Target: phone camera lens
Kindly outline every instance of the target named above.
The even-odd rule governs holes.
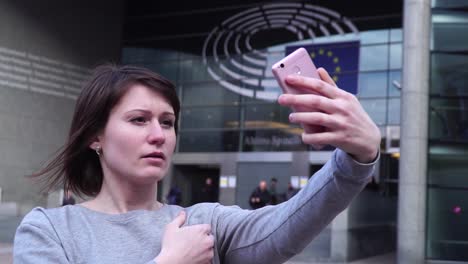
[[[280,64],[280,67],[283,68],[284,68],[284,64]]]

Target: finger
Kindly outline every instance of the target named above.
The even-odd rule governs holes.
[[[186,214],[183,210],[179,212],[179,213],[173,220],[170,224],[176,227],[180,227],[185,223],[186,219]]]
[[[199,224],[201,232],[208,235],[211,235],[211,225],[207,224],[201,224],[200,226]]]
[[[326,82],[333,86],[337,87],[336,83],[335,82],[331,77],[327,71],[323,68],[318,68],[317,71],[321,79]]]
[[[297,75],[288,75],[286,78],[286,82],[290,85],[296,87],[310,90],[311,92],[315,92],[319,94],[332,99],[337,98],[340,94],[341,90],[335,86],[331,85],[324,81],[314,78],[305,77]]]
[[[336,134],[332,132],[322,132],[324,133],[309,134],[303,133],[302,135],[302,139],[305,144],[309,144],[315,146],[320,145],[324,146],[325,145],[331,145],[336,146],[335,142],[336,140]]]
[[[298,112],[294,113],[289,114],[289,121],[293,123],[297,123],[309,125],[314,125],[321,126],[333,129],[336,129],[340,127],[340,124],[335,118],[328,114],[319,112]],[[311,133],[307,133],[305,134],[309,134]]]
[[[333,100],[323,96],[312,94],[302,94],[298,95],[286,94],[282,94],[278,99],[279,104],[290,107],[299,108],[311,109],[318,110],[329,113],[332,113],[337,111],[336,103],[333,102]]]

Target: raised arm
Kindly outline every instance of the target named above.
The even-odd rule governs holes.
[[[281,263],[298,253],[339,213],[348,206],[351,201],[362,189],[369,180],[379,153],[380,135],[379,130],[362,108],[354,96],[338,88],[325,70],[319,68],[319,74],[322,80],[300,77],[287,78],[288,83],[316,94],[282,95],[279,99],[279,103],[286,106],[315,109],[314,111],[291,114],[290,121],[307,125],[316,125],[326,127],[322,132],[311,134],[305,133],[301,136],[305,143],[315,145],[332,145],[338,148],[322,169],[314,175],[306,187],[290,200],[279,205],[266,207],[254,211],[242,210],[237,207],[219,207],[215,212],[214,220],[216,228],[217,248],[223,263]]]

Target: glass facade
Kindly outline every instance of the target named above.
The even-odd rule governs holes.
[[[468,3],[464,1],[450,1],[434,0],[432,4],[431,80],[430,97],[428,174],[427,217],[427,255],[428,259],[463,261],[468,260],[468,110],[468,8]]]
[[[253,88],[251,96],[242,95],[220,85],[222,81],[241,87],[249,88],[253,82],[276,83],[272,76],[267,74],[265,80],[252,80],[247,77],[235,78],[227,69],[215,73],[222,79],[214,80],[210,74],[201,56],[165,49],[126,47],[123,51],[123,63],[145,66],[161,74],[176,83],[182,104],[182,110],[180,118],[180,131],[178,152],[228,152],[251,151],[295,151],[312,150],[300,143],[301,128],[288,123],[289,108],[281,107],[273,100],[264,100],[259,92]],[[339,36],[316,38],[312,43],[331,43],[358,39],[360,43],[359,54],[358,85],[358,97],[366,110],[381,128],[385,137],[386,126],[400,126],[400,92],[398,88],[401,82],[402,52],[402,29],[391,29],[360,32],[357,37],[353,34]],[[283,57],[285,44],[268,49],[267,60],[273,62]],[[238,61],[249,59],[244,56],[239,56]],[[207,57],[208,64],[216,58]],[[222,61],[223,57],[217,57],[217,61]],[[355,70],[346,74],[356,74]],[[300,44],[311,44],[305,41]]]

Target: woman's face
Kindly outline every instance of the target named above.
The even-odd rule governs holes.
[[[176,119],[173,108],[165,98],[158,93],[140,84],[136,84],[131,87],[112,110],[104,130],[98,137],[98,141],[91,144],[99,144],[102,150],[100,157],[105,180],[109,180],[109,177],[138,184],[146,184],[161,180],[168,170],[176,142],[176,137],[174,125]]]

